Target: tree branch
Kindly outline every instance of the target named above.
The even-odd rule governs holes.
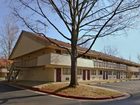
[[[40,4],[39,6],[39,2],[37,3],[39,8],[41,12],[41,13],[31,7],[27,4],[25,3],[21,0],[19,0],[24,6],[30,9],[39,15],[43,17],[48,21],[51,26],[53,26],[54,29],[61,35],[66,39],[70,41],[70,38],[67,37],[56,27],[44,13],[43,10],[42,11]],[[37,1],[38,1],[39,0],[37,0]]]
[[[81,23],[86,17],[92,9],[98,0],[93,0],[93,1],[91,5],[85,14],[85,15],[82,16],[80,22]],[[86,9],[85,10],[86,12]]]
[[[71,55],[71,54],[70,50],[66,47],[60,45],[56,43],[47,37],[46,38],[45,34],[36,32],[25,20],[22,16],[21,17],[15,9],[16,15],[17,16],[18,16],[24,23],[30,30],[37,34],[43,35],[48,41],[54,44],[59,47],[64,49],[67,50],[70,55]]]
[[[69,31],[71,34],[71,29],[69,27],[67,22],[62,15],[60,11],[56,5],[53,1],[54,0],[49,0],[50,2],[50,3],[58,15],[62,20]]]
[[[114,11],[114,12],[110,18],[109,18],[101,28],[95,37],[92,43],[88,49],[83,53],[78,55],[77,58],[82,56],[88,52],[90,50],[97,39],[104,28],[109,22],[116,14],[117,11],[121,4],[122,4],[123,0],[120,1],[120,2]]]

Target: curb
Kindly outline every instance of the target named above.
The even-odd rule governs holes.
[[[126,94],[114,96],[101,97],[99,98],[100,97],[96,98],[88,97],[74,96],[69,96],[61,94],[59,94],[47,91],[40,90],[39,88],[27,86],[13,83],[12,84],[6,83],[6,84],[14,86],[17,86],[22,88],[29,89],[31,90],[40,92],[45,93],[52,95],[58,96],[66,98],[76,99],[87,100],[101,100],[114,99],[120,98],[128,96],[128,94]]]

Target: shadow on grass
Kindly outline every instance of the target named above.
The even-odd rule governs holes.
[[[64,87],[56,90],[52,93],[57,93],[62,91],[63,90],[70,88],[71,88],[73,87],[66,86]]]

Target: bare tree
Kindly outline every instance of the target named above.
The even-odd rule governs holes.
[[[108,45],[109,46],[104,46],[103,51],[104,53],[110,55],[114,56],[118,55],[118,49],[114,47],[112,47]]]
[[[88,41],[85,43],[80,45],[80,47],[85,48],[89,48],[89,47],[91,43],[92,42]],[[81,38],[83,39],[79,39],[77,43],[80,44],[78,43],[82,43],[88,39],[86,38]]]
[[[14,0],[14,14],[22,20],[29,29],[38,34],[42,35],[51,42],[59,47],[66,49],[69,53],[71,58],[71,77],[70,86],[75,87],[78,85],[77,78],[77,59],[87,53],[92,47],[98,38],[110,35],[116,35],[118,31],[120,31],[131,27],[135,21],[133,20],[138,17],[139,13],[140,1],[138,0],[17,0],[16,4]],[[71,45],[71,49],[67,48],[68,47],[58,45],[57,43],[53,42],[46,37],[44,32],[40,30],[40,32],[38,33],[34,27],[34,23],[38,23],[43,27],[49,25],[54,28],[56,32],[68,41],[69,41]],[[82,51],[78,52],[77,46],[84,44],[89,41],[91,41],[91,43],[87,49],[86,51]],[[86,40],[80,43],[77,42],[82,38],[85,38]],[[23,11],[26,10],[25,12]],[[28,15],[31,14],[30,16]]]
[[[16,24],[16,22],[13,18],[13,17],[9,15],[9,16],[5,18],[4,24],[1,29],[0,36],[0,41],[1,53],[4,58],[8,59],[10,55],[16,40],[17,39],[18,27]]]
[[[137,58],[140,63],[140,54],[139,55],[138,53]]]

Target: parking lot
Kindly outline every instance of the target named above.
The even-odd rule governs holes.
[[[131,97],[124,99],[107,100],[101,101],[97,100],[80,100],[70,99],[54,96],[47,94],[43,94],[37,93],[34,91],[32,91],[24,89],[18,88],[1,83],[0,84],[0,105],[129,105],[140,105],[140,100],[139,102],[140,96],[140,81],[128,81],[126,82],[112,83],[108,83],[99,85],[97,86],[105,87],[109,88],[114,89],[125,92],[133,94],[131,96]]]
[[[132,81],[118,82],[113,83],[109,83],[97,84],[97,86],[105,87],[108,88],[118,90],[124,92],[130,93],[131,94],[135,94],[140,92],[140,80],[134,80]]]

